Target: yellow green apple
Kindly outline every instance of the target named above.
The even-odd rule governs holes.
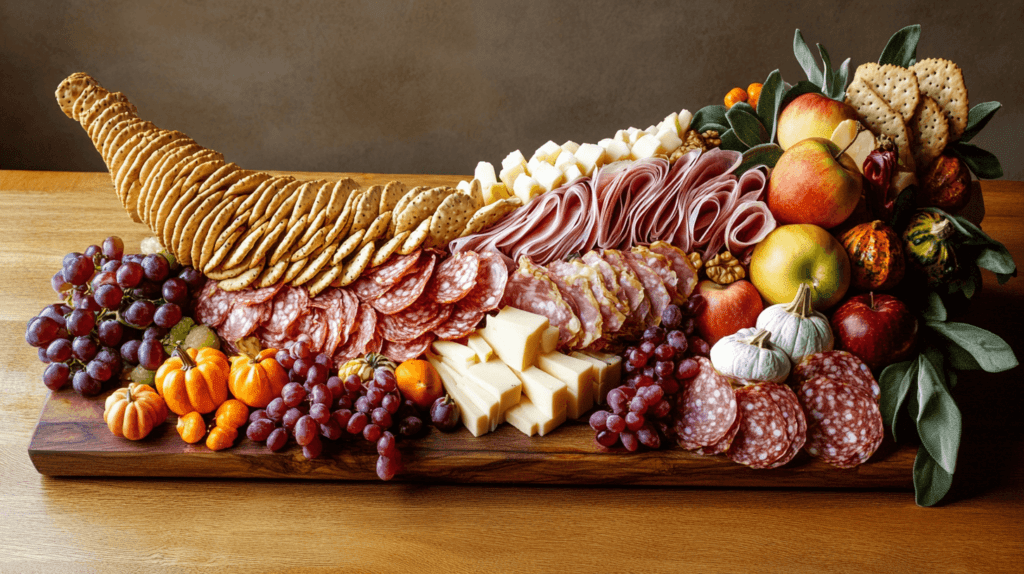
[[[754,248],[750,263],[750,280],[769,305],[793,301],[800,283],[805,283],[810,287],[813,307],[817,310],[824,310],[838,303],[849,289],[851,269],[847,253],[838,240],[822,227],[811,224],[795,224],[779,226]]]
[[[853,159],[828,138],[808,138],[800,141],[784,152],[771,172],[767,188],[767,205],[778,222],[784,224],[808,223],[827,228],[835,227],[848,218],[854,210],[863,192],[863,178]]]
[[[855,109],[846,103],[832,99],[817,93],[807,93],[797,97],[784,108],[777,121],[777,133],[779,146],[784,150],[804,139],[812,137],[829,138],[841,122],[848,119],[857,120],[858,116]]]

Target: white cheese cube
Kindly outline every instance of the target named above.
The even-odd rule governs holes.
[[[682,141],[676,133],[674,129],[667,129],[660,132],[655,136],[661,143],[661,149],[663,153],[669,154],[677,149],[682,145]]]
[[[550,191],[560,186],[564,180],[564,175],[562,171],[552,165],[543,163],[538,166],[537,172],[531,174],[545,191]]]
[[[636,160],[649,158],[661,152],[661,141],[653,135],[645,134],[634,143],[631,149],[631,157]]]
[[[576,419],[583,415],[593,404],[595,375],[593,367],[590,363],[556,352],[539,355],[537,361],[537,366],[544,371],[566,384],[569,396],[567,407],[567,418]]]
[[[445,391],[453,400],[460,409],[460,419],[465,427],[477,438],[491,430],[491,422],[486,412],[475,404],[459,387],[456,373],[435,356],[428,355],[429,362],[433,365],[440,375]]]
[[[471,184],[469,181],[463,180],[457,184],[457,190],[468,192],[469,192],[471,188]]]
[[[618,130],[615,135],[612,139],[625,143],[629,144],[629,134],[628,130]]]
[[[578,165],[573,165],[564,171],[565,184],[569,184],[585,176],[584,175]]]
[[[482,192],[483,197],[486,204],[490,204],[500,200],[512,197],[504,183],[500,182],[490,183],[483,187]]]
[[[535,407],[550,418],[566,410],[568,398],[567,385],[545,372],[536,367],[531,367],[523,372],[513,371],[522,383],[522,391],[524,398],[528,397]]]
[[[621,358],[617,356],[609,356],[614,358],[614,363],[610,363],[587,353],[577,352],[573,352],[569,356],[591,363],[595,371],[595,392],[594,399],[597,404],[605,404],[605,400],[608,392],[619,385],[621,380]]]
[[[507,155],[502,161],[502,165],[503,171],[519,165],[525,166],[527,162],[526,159],[520,150],[515,150]]]
[[[546,161],[539,157],[534,157],[529,160],[526,167],[526,171],[529,175],[534,176],[541,168],[541,166],[546,164]]]
[[[431,346],[433,351],[444,359],[456,364],[462,365],[466,367],[479,362],[478,356],[474,350],[467,346],[451,341],[434,341]]]
[[[647,134],[638,128],[632,127],[627,129],[627,139],[625,143],[628,143],[632,147],[640,137]]]
[[[513,188],[514,195],[518,197],[526,204],[535,197],[545,192],[545,188],[540,185],[538,181],[529,175],[524,173],[519,175],[515,181]]]
[[[534,156],[552,165],[561,151],[561,146],[550,140],[538,148],[538,149]]]
[[[564,150],[558,157],[554,167],[564,174],[568,168],[577,165],[577,160],[573,153]]]
[[[575,154],[578,149],[579,149],[580,145],[570,140],[564,143],[563,143],[561,147],[563,151]]]
[[[467,346],[474,351],[477,357],[479,362],[485,362],[494,357],[493,349],[479,333],[474,333],[467,338]]]
[[[518,371],[523,371],[534,365],[539,355],[543,333],[549,326],[548,318],[510,307],[506,307],[497,315],[488,317],[485,327],[478,331],[500,359],[506,364]]]
[[[613,140],[608,142],[607,146],[604,146],[606,163],[610,163],[626,159],[630,159],[631,155],[630,146],[619,141]]]
[[[599,167],[605,163],[605,149],[601,146],[587,143],[580,146],[574,155],[583,174],[587,176],[591,176],[596,168]]]
[[[659,131],[657,127],[653,125],[652,125],[642,131],[650,135],[656,135]]]
[[[475,179],[479,180],[482,187],[484,187],[489,184],[497,181],[493,165],[488,162],[481,161],[477,165],[474,173]]]
[[[528,436],[536,434],[544,436],[566,421],[566,410],[562,409],[556,416],[550,416],[544,413],[533,404],[528,397],[524,396],[519,404],[509,409],[506,413],[506,418],[510,425],[516,428]]]
[[[684,109],[679,112],[677,119],[676,131],[681,139],[690,128],[693,116],[688,110]]]
[[[681,134],[678,133],[678,114],[674,112],[666,117],[663,121],[658,124],[659,131],[664,130],[671,130],[677,134],[677,136]]]
[[[519,175],[526,173],[527,165],[525,161],[521,164],[516,164],[512,166],[503,168],[500,173],[500,180],[511,193],[515,182]]]
[[[542,334],[541,341],[541,353],[544,354],[552,352],[556,349],[559,336],[559,329],[555,326],[547,327]]]

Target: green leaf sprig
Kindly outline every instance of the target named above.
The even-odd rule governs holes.
[[[819,88],[820,92],[830,98],[843,101],[849,77],[850,58],[846,59],[837,69],[832,66],[830,57],[827,51],[821,44],[816,44],[823,64],[823,69],[819,69],[816,61],[810,49],[803,38],[801,32],[797,29],[794,36],[793,46],[795,57],[807,76],[809,82]]]

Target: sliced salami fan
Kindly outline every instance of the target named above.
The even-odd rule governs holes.
[[[283,333],[276,333],[268,331],[264,326],[257,328],[254,334],[259,340],[264,349],[270,348],[279,349],[285,348],[286,344],[293,340],[293,336]]]
[[[859,387],[825,377],[818,377],[804,382],[796,392],[808,421],[807,441],[804,449],[812,456],[838,468],[853,468],[867,461],[880,445],[884,436],[884,424],[877,404],[873,397]]]
[[[481,312],[485,312],[497,309],[501,302],[509,277],[508,269],[500,256],[494,252],[486,251],[478,254],[480,263],[475,287],[460,301],[461,306]]]
[[[327,289],[316,298],[327,304],[324,312],[328,327],[327,336],[322,353],[331,356],[341,342],[341,339],[344,334],[344,323],[346,300],[341,289]]]
[[[715,371],[710,361],[704,357],[698,357],[699,373],[687,384],[677,407],[675,428],[680,446],[689,450],[693,450],[714,445],[725,438],[737,417],[737,398],[727,378]]]
[[[433,334],[428,332],[413,340],[405,343],[400,343],[389,341],[384,342],[380,353],[397,363],[418,358],[426,352],[435,338]]]
[[[358,305],[358,310],[355,322],[359,329],[354,332],[347,342],[336,349],[333,360],[336,365],[365,354],[376,332],[377,314],[371,306],[362,303]]]
[[[204,286],[197,300],[196,318],[199,323],[215,328],[221,325],[227,318],[232,307],[233,297],[232,293],[219,289],[216,281],[208,280]]]
[[[742,413],[737,411],[736,419],[730,427],[723,438],[711,446],[699,448],[694,451],[698,454],[705,455],[715,455],[725,453],[728,451],[740,428],[742,417]]]
[[[779,409],[786,422],[786,430],[790,440],[790,444],[785,454],[778,460],[771,464],[770,468],[780,467],[791,461],[803,448],[807,438],[807,421],[797,395],[787,386],[775,383],[765,383],[759,386],[764,392],[768,393]]]
[[[452,306],[438,303],[425,293],[412,305],[397,313],[389,315],[383,315],[378,318],[381,333],[383,338],[389,341],[401,343],[406,343],[421,337],[446,321],[452,313]]]
[[[547,317],[551,325],[559,328],[558,348],[572,347],[579,341],[582,334],[581,322],[568,301],[563,298],[558,288],[543,269],[532,264],[526,256],[519,259],[519,268],[509,277],[501,304],[506,305]]]
[[[419,263],[416,270],[403,278],[384,294],[370,302],[374,309],[383,314],[391,314],[396,313],[412,305],[424,291],[432,275],[436,261],[436,255],[430,254]]]
[[[226,319],[217,329],[218,334],[226,341],[235,342],[252,334],[260,324],[270,318],[271,312],[271,303],[263,303],[252,306],[234,302]]]
[[[269,301],[274,298],[277,293],[283,288],[283,282],[272,286],[256,289],[246,289],[235,293],[234,300],[239,303],[247,305],[255,305]]]
[[[737,403],[742,416],[739,430],[727,453],[730,460],[757,469],[766,469],[785,455],[791,442],[786,430],[787,424],[781,411],[769,393],[764,391],[760,383],[739,388],[735,393]]]
[[[790,382],[794,388],[811,379],[823,376],[848,384],[857,386],[870,394],[878,402],[880,395],[880,388],[867,365],[854,355],[846,351],[834,350],[808,355],[794,368]]]
[[[480,266],[480,258],[474,251],[466,251],[457,254],[441,262],[437,267],[427,291],[431,298],[439,304],[451,304],[455,303],[470,293],[476,285]]]
[[[486,314],[485,312],[476,310],[475,308],[465,307],[460,304],[455,306],[450,316],[442,323],[433,329],[433,332],[439,340],[454,340],[466,337],[473,333]]]
[[[302,314],[306,312],[309,307],[309,298],[305,288],[285,286],[273,298],[271,318],[262,326],[269,332],[287,336],[291,332],[291,328]]]
[[[688,298],[696,288],[698,281],[698,275],[694,266],[687,256],[686,252],[668,243],[661,241],[655,241],[648,248],[653,252],[664,256],[669,262],[678,279],[676,286],[677,293],[683,297]]]
[[[406,255],[393,256],[383,265],[367,270],[353,283],[351,287],[357,297],[363,302],[368,302],[380,297],[409,273],[415,271],[417,262],[421,259],[422,249]]]
[[[298,325],[299,332],[308,335],[312,340],[310,347],[314,355],[323,352],[327,341],[329,327],[325,310],[317,308],[313,308],[299,318]]]

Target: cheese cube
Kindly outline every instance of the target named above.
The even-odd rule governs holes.
[[[517,166],[525,166],[527,162],[526,159],[520,150],[515,150],[507,155],[502,161],[502,171],[507,170]]]
[[[455,372],[442,363],[437,357],[428,355],[428,360],[439,371],[446,393],[450,395],[459,408],[460,412],[460,419],[465,427],[477,438],[490,430],[490,422],[487,415],[478,407],[468,399],[458,386]]]
[[[474,333],[468,337],[467,342],[468,347],[474,351],[477,357],[479,362],[485,362],[491,359],[494,355],[493,349],[479,333]]]
[[[545,192],[545,189],[538,182],[538,181],[529,175],[524,173],[519,175],[515,181],[513,188],[514,195],[519,198],[526,204],[535,197]]]
[[[573,153],[564,151],[559,156],[554,166],[554,167],[564,174],[569,167],[577,166],[577,160]]]
[[[615,135],[612,139],[628,144],[630,143],[629,138],[629,132],[626,130],[618,130]]]
[[[477,363],[466,368],[458,374],[463,375],[468,384],[480,389],[482,393],[498,399],[498,415],[499,423],[503,421],[503,415],[506,410],[520,401],[522,390],[522,383],[507,365],[497,359],[481,363]]]
[[[548,318],[510,307],[506,307],[497,315],[488,318],[485,327],[478,331],[492,348],[497,357],[515,370],[522,371],[534,365],[540,352],[542,334],[549,325]]]
[[[564,175],[560,169],[546,163],[541,163],[536,173],[531,172],[531,174],[536,180],[546,191],[550,191],[560,186],[564,180]]]
[[[537,366],[544,371],[566,384],[569,395],[567,406],[567,417],[574,419],[579,418],[593,405],[594,389],[594,369],[590,363],[556,352],[539,355],[537,361]]]
[[[544,144],[535,152],[534,157],[542,160],[552,165],[561,151],[561,146],[550,140]]]
[[[540,346],[542,354],[551,352],[555,350],[557,346],[559,335],[559,329],[555,326],[550,326],[544,330],[541,339],[541,344]]]
[[[568,152],[574,154],[579,149],[580,145],[570,140],[564,143],[563,143],[561,147],[564,152]]]
[[[497,181],[497,179],[493,165],[488,162],[481,161],[477,165],[474,173],[475,179],[479,180],[482,187],[486,186]]]
[[[659,132],[655,137],[661,141],[661,150],[665,153],[670,153],[676,150],[682,145],[682,141],[679,136],[675,133],[674,129],[667,129]]]
[[[510,193],[512,191],[516,178],[520,175],[526,173],[527,165],[525,161],[521,164],[516,164],[512,166],[503,168],[500,173],[500,179]]]
[[[463,398],[486,416],[488,430],[494,430],[502,420],[502,412],[500,408],[500,399],[485,391],[471,381],[466,375],[466,367],[451,363],[446,357],[441,357],[440,365],[449,370],[456,386]],[[440,368],[435,365],[440,374]]]
[[[528,436],[536,434],[543,436],[566,421],[566,410],[562,409],[556,416],[550,416],[545,414],[532,403],[529,398],[524,396],[519,404],[509,409],[506,415],[507,422]]]
[[[661,152],[661,141],[653,135],[646,134],[635,142],[631,149],[633,159],[644,159],[652,157]]]
[[[679,112],[676,121],[677,122],[676,131],[680,138],[683,138],[685,134],[690,128],[693,116],[688,110],[684,109]]]
[[[486,204],[490,204],[503,199],[512,197],[504,183],[500,182],[488,184],[482,187],[482,193]]]
[[[632,147],[636,142],[641,137],[648,134],[643,130],[633,127],[627,129],[628,138],[627,143]]]
[[[611,356],[614,360],[613,364],[586,353],[578,352],[573,352],[569,356],[591,363],[595,371],[595,392],[594,399],[597,404],[605,404],[605,400],[608,392],[619,385],[621,380],[621,358],[617,356]]]
[[[605,149],[599,145],[591,144],[582,144],[574,155],[583,174],[587,176],[592,175],[595,168],[599,167],[605,163]]]
[[[538,157],[534,157],[529,160],[526,167],[526,171],[529,175],[534,176],[540,170],[540,166],[547,164],[542,158]]]
[[[626,144],[615,140],[610,140],[604,148],[605,152],[606,163],[609,163],[626,159],[630,159],[631,155],[630,147]]]
[[[666,130],[670,130],[674,132],[679,136],[681,136],[678,131],[678,114],[674,112],[667,116],[663,121],[658,124],[658,131]]]
[[[457,184],[457,190],[469,192],[471,188],[471,184],[469,181],[463,180]]]
[[[565,184],[569,184],[585,176],[581,171],[578,165],[573,165],[564,171]]]
[[[523,372],[513,371],[522,383],[522,391],[524,398],[528,397],[531,402],[545,415],[553,417],[560,412],[564,412],[567,408],[568,394],[567,385],[545,372],[536,367],[531,367]]]
[[[474,350],[467,346],[451,341],[434,341],[432,344],[432,350],[438,355],[445,359],[449,359],[452,363],[468,366],[479,362],[477,354]]]

